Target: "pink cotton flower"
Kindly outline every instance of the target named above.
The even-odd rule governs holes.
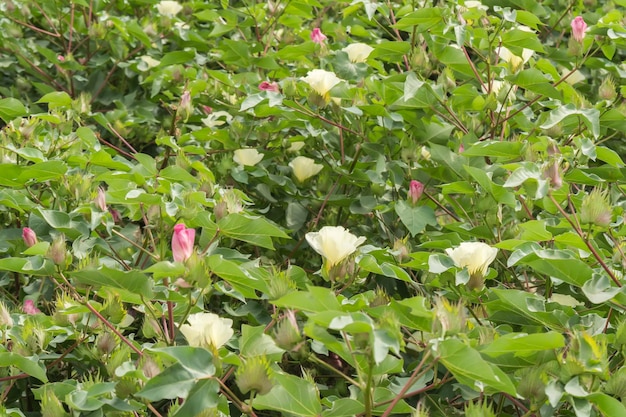
[[[97,207],[102,211],[106,211],[107,209],[105,192],[103,188],[99,187],[98,190],[97,195],[94,202]]]
[[[327,36],[322,33],[320,29],[321,28],[314,28],[310,35],[312,41],[321,45],[327,38]]]
[[[24,301],[23,308],[24,313],[31,315],[37,314],[42,312],[34,305],[34,304],[33,300],[28,299]]]
[[[276,82],[270,82],[264,81],[260,83],[258,87],[261,91],[265,91],[278,92],[281,90]]]
[[[172,240],[172,251],[175,262],[183,262],[187,260],[191,257],[194,248],[195,230],[187,227],[183,224],[175,224]]]
[[[37,242],[37,237],[35,232],[31,229],[27,227],[24,227],[22,233],[22,237],[25,244],[29,247],[30,247],[34,246]]]
[[[410,188],[408,193],[408,197],[412,204],[415,205],[418,201],[420,198],[422,194],[424,189],[424,185],[420,182],[416,180],[412,180],[410,183]]]
[[[587,25],[584,20],[582,16],[578,16],[571,21],[572,32],[572,37],[578,42],[582,42],[584,38],[585,32],[587,28]]]

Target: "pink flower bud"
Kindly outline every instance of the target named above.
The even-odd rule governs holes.
[[[106,211],[107,209],[105,192],[103,188],[99,187],[97,195],[94,202],[97,207],[102,211]]]
[[[281,90],[276,82],[270,82],[264,81],[259,84],[258,88],[263,91],[267,91],[278,92]]]
[[[24,241],[25,244],[29,247],[30,247],[34,246],[37,242],[37,237],[35,232],[31,229],[27,227],[24,227],[22,233],[22,237]]]
[[[424,185],[420,182],[413,179],[410,183],[410,187],[408,195],[408,197],[412,204],[415,205],[420,198],[422,194],[424,189]]]
[[[59,62],[65,62],[65,57],[62,55],[58,55],[57,58]]]
[[[321,45],[327,38],[327,36],[323,34],[319,28],[314,28],[310,35],[312,41]]]
[[[183,224],[175,224],[172,240],[172,251],[175,262],[183,262],[189,259],[193,253],[195,234],[195,230],[187,227]]]
[[[582,16],[578,16],[571,21],[572,35],[575,40],[582,43],[585,33],[587,26]]]
[[[34,305],[34,304],[33,300],[28,299],[24,301],[23,308],[22,308],[25,313],[28,314],[32,315],[37,314],[42,312]]]
[[[206,105],[203,105],[202,107],[202,111],[207,115],[211,114],[213,111],[213,110],[210,106]]]

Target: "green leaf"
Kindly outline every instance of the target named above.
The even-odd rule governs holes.
[[[506,142],[491,140],[485,140],[487,141],[477,142],[463,152],[463,156],[484,156],[492,158],[499,157],[503,160],[519,159],[523,152],[524,143],[520,142]]]
[[[221,234],[232,238],[250,243],[254,245],[273,250],[274,248],[271,237],[285,238],[287,239],[290,237],[278,227],[263,217],[254,217],[235,213],[226,216],[217,222]]]
[[[626,407],[623,403],[616,399],[606,394],[599,392],[595,392],[586,396],[586,399],[596,406],[597,409],[601,412],[603,416],[609,417],[618,416],[626,416]]]
[[[204,379],[198,381],[189,391],[187,396],[182,406],[176,410],[173,416],[179,416],[183,417],[200,415],[204,411],[216,407],[219,402],[219,393],[220,389],[219,382],[214,379]]]
[[[224,258],[222,255],[210,255],[206,260],[206,264],[210,271],[227,282],[240,292],[246,297],[251,298],[258,298],[254,290],[264,293],[268,291],[266,282],[262,279],[253,275],[248,269],[241,264]]]
[[[153,289],[153,282],[147,275],[135,270],[127,271],[123,271],[106,267],[101,267],[98,269],[86,269],[69,273],[70,276],[80,283],[94,286],[97,288],[103,286],[123,289],[136,294],[140,294],[147,298],[151,298],[154,296]]]
[[[403,269],[397,266],[387,262],[383,262],[379,264],[374,256],[369,254],[362,256],[358,263],[360,269],[380,275],[408,282],[412,282],[410,275]]]
[[[539,52],[544,52],[543,46],[536,33],[534,32],[530,32],[518,29],[505,31],[502,35],[502,44],[508,48],[524,48],[533,50]]]
[[[509,333],[498,338],[481,350],[481,353],[494,357],[511,353],[518,357],[530,356],[540,351],[546,350],[557,349],[561,348],[565,346],[565,340],[562,334],[555,332],[548,332],[546,333],[529,334],[523,333]]]
[[[556,89],[553,85],[555,81],[548,77],[540,71],[534,68],[524,70],[514,75],[506,77],[506,79],[519,86],[527,90],[552,98],[559,100],[562,99],[562,95],[560,91]]]
[[[171,65],[180,64],[185,64],[193,60],[195,56],[194,52],[187,51],[183,51],[179,50],[180,51],[175,51],[166,53],[160,61],[159,67],[166,67]]]
[[[288,294],[273,302],[276,306],[312,312],[333,311],[342,311],[341,306],[334,293],[330,289],[322,287],[315,287],[311,286],[305,291],[295,291]]]
[[[7,123],[14,119],[18,117],[25,116],[28,114],[28,111],[20,101],[14,98],[5,98],[0,100],[0,117]]]
[[[438,7],[432,7],[428,8],[420,8],[402,17],[394,26],[398,29],[410,32],[417,26],[419,31],[426,31],[432,27],[440,23],[443,23],[443,9]]]
[[[549,129],[557,125],[564,123],[564,120],[569,118],[576,122],[580,120],[590,129],[595,139],[600,135],[600,111],[594,108],[584,109],[578,109],[572,104],[568,104],[564,106],[559,106],[550,112],[549,115],[548,120],[539,127],[542,129]]]
[[[396,202],[395,210],[403,224],[407,227],[412,236],[414,236],[423,231],[427,225],[436,226],[437,222],[434,211],[433,209],[427,206],[412,206],[405,201],[400,200]]]
[[[53,109],[61,107],[66,107],[71,106],[72,100],[69,94],[65,92],[61,91],[59,92],[55,92],[49,93],[43,96],[37,103],[47,103],[49,108]]]
[[[459,382],[477,391],[482,392],[486,391],[491,393],[502,392],[512,395],[516,395],[516,390],[508,375],[495,365],[484,360],[481,356],[479,352],[468,346],[458,339],[448,339],[435,344],[432,348],[434,353]]]
[[[23,372],[47,384],[48,380],[45,369],[39,365],[39,361],[37,357],[25,357],[13,352],[0,352],[0,367],[6,367],[13,366],[19,369]]]
[[[56,160],[54,161],[46,161],[27,166],[17,179],[23,183],[26,183],[30,180],[41,182],[62,178],[69,169],[63,161]]]
[[[273,379],[275,384],[271,391],[267,394],[258,396],[254,399],[253,408],[260,410],[273,410],[290,415],[294,415],[306,417],[318,417],[322,411],[321,405],[317,390],[314,384],[309,381],[304,380],[295,376],[286,374],[275,374]]]
[[[277,346],[273,338],[266,334],[265,333],[265,326],[257,326],[255,327],[244,324],[241,328],[241,337],[239,342],[240,354],[246,357],[260,356],[263,355],[267,356],[270,361],[274,360],[279,361],[285,351]]]
[[[21,273],[27,273],[31,275],[41,276],[50,275],[54,272],[54,265],[40,256],[32,256],[34,257],[27,258],[9,257],[0,259],[0,270]]]

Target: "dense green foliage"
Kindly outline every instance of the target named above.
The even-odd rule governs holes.
[[[0,415],[15,416],[393,416],[626,416],[625,319],[626,226],[624,222],[626,109],[626,37],[624,0],[571,2],[518,0],[477,2],[280,0],[165,1],[139,0],[4,0],[0,12]]]

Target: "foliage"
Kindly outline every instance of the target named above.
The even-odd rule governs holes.
[[[0,337],[0,410],[7,416],[207,416],[211,415],[386,416],[392,415],[625,416],[626,375],[622,369],[626,342],[624,182],[626,35],[623,0],[578,3],[521,1],[403,2],[300,0],[165,1],[139,0],[7,0],[0,5],[0,157]]]

